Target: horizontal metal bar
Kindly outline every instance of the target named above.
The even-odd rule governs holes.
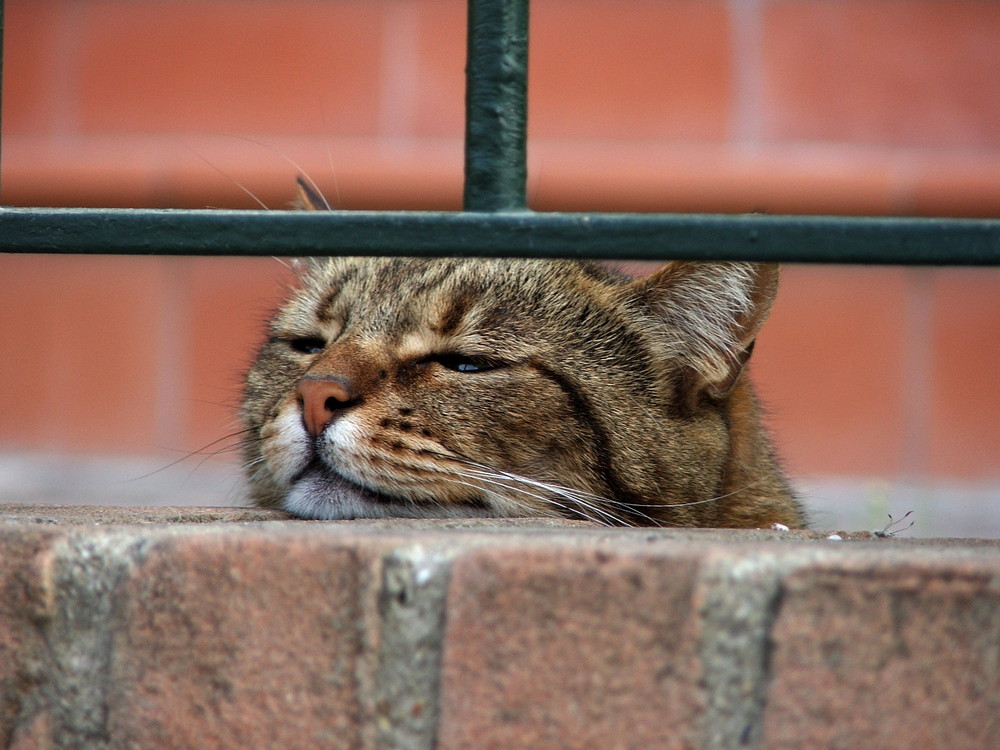
[[[639,260],[681,259],[923,265],[1000,265],[1000,220],[647,214],[387,212],[349,211],[318,212],[264,211],[0,208],[0,250],[11,252],[194,255],[384,255],[603,258]]]

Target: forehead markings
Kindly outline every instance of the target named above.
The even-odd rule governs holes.
[[[453,293],[445,286],[438,284],[411,301],[406,327],[398,338],[397,355],[400,359],[418,358],[448,349],[461,324],[466,308],[465,303],[457,302]]]
[[[442,336],[452,336],[459,331],[466,319],[470,310],[478,301],[477,296],[467,289],[456,289],[450,294],[442,295],[436,300],[431,309],[432,318],[429,322],[430,328]]]
[[[447,347],[448,339],[428,329],[411,330],[402,336],[396,348],[396,357],[400,360],[418,359],[436,352],[440,352]]]
[[[407,317],[407,325],[398,338],[397,353],[400,358],[418,358],[431,354],[454,350],[461,340],[468,344],[480,340],[474,328],[481,296],[476,291],[461,283],[438,283],[432,288],[425,287],[425,293],[413,301]]]
[[[351,282],[358,273],[356,266],[337,273],[327,272],[326,276],[317,280],[316,285],[318,292],[316,301],[313,308],[316,319],[321,323],[327,323],[333,320],[333,305],[342,292],[345,286]]]
[[[321,297],[316,307],[315,317],[322,324],[330,323],[333,319],[333,305],[341,290],[340,285],[330,285],[327,291]]]

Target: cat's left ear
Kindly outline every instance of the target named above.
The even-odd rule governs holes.
[[[667,345],[672,354],[685,361],[691,373],[696,376],[695,391],[704,389],[713,397],[724,397],[735,385],[752,351],[754,341],[770,310],[776,294],[779,277],[779,265],[735,262],[721,263],[674,261],[649,276],[629,284],[648,312],[667,325],[663,328],[671,339]]]
[[[295,199],[292,203],[292,207],[301,211],[331,211],[330,205],[316,187],[312,180],[307,181],[300,174],[295,180]],[[290,264],[297,277],[302,278],[315,267],[317,261],[313,258],[293,258]]]
[[[323,210],[329,211],[331,208],[329,204],[316,187],[301,176],[296,178],[296,198],[294,203],[295,207],[304,210],[318,211]]]
[[[307,182],[302,176],[297,176],[296,181],[296,199],[292,202],[291,207],[298,210],[316,211],[331,210],[329,204],[319,191],[311,182]],[[315,260],[308,258],[292,258],[289,263],[292,270],[300,279],[306,276],[315,265]]]

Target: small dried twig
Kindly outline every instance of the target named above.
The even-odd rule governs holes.
[[[876,537],[881,538],[889,538],[909,529],[914,525],[915,520],[911,520],[909,524],[905,526],[899,526],[914,513],[911,509],[903,516],[897,520],[893,519],[892,515],[888,513],[889,523],[881,530],[877,530],[873,532]]]

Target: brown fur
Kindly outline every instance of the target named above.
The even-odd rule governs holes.
[[[805,520],[774,459],[744,367],[778,286],[776,266],[733,263],[670,263],[649,277],[634,282],[598,265],[571,261],[340,258],[316,262],[270,325],[269,336],[247,376],[243,419],[248,430],[243,453],[255,502],[313,518],[404,516],[531,515],[582,518],[617,525],[761,527],[775,523],[801,527]]]

